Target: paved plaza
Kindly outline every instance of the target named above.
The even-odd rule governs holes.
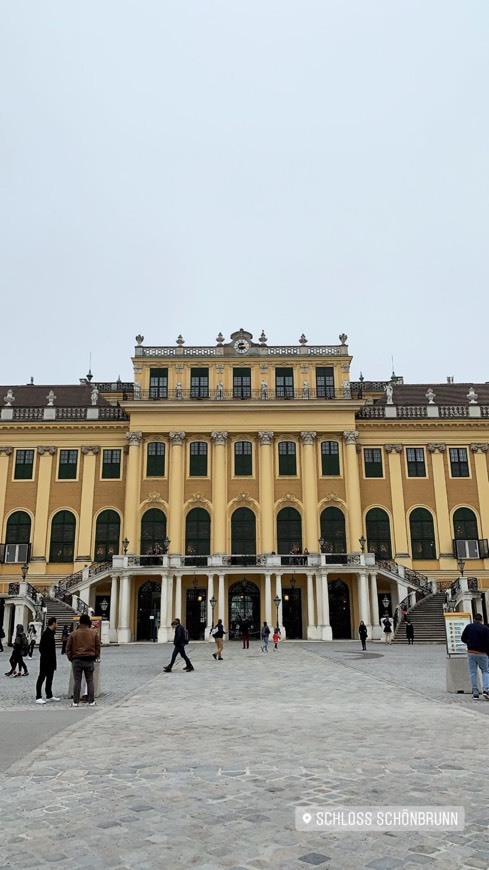
[[[189,651],[196,671],[186,674],[179,663],[171,674],[161,672],[171,652],[171,645],[137,645],[103,650],[102,694],[96,708],[69,709],[67,661],[61,658],[54,686],[62,702],[38,707],[33,703],[37,656],[30,663],[30,677],[14,680],[3,677],[0,701],[1,752],[0,805],[2,828],[0,867],[34,868],[66,863],[75,868],[163,868],[307,870],[312,867],[384,870],[399,868],[489,868],[489,786],[486,774],[486,720],[489,704],[445,693],[445,649],[441,646],[386,646],[373,643],[363,655],[359,643],[283,643],[277,652],[262,653],[257,643],[244,652],[238,644],[226,643],[223,663],[213,661],[211,644],[190,644]],[[296,831],[294,807],[313,805],[326,809],[340,805],[465,806],[465,831],[359,833]]]

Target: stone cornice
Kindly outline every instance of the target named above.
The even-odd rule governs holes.
[[[483,453],[487,453],[489,449],[489,444],[487,443],[471,443],[470,448],[473,453],[481,452]]]

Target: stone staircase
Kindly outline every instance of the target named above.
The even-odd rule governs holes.
[[[444,610],[443,605],[445,601],[445,592],[440,592],[423,598],[412,610],[408,611],[407,616],[414,627],[414,643],[446,643]],[[407,644],[405,625],[401,620],[398,625],[393,639],[395,643]]]
[[[56,599],[46,598],[45,601],[45,606],[47,607],[46,620],[46,625],[49,617],[56,617],[57,621],[56,640],[56,645],[60,648],[62,642],[61,637],[64,626],[70,624],[78,614],[68,605]]]

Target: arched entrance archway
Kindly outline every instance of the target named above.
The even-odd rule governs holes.
[[[139,588],[138,595],[137,626],[137,640],[157,640],[157,629],[160,617],[161,595],[161,587],[160,583],[153,581],[148,581]]]
[[[340,639],[351,639],[352,635],[351,624],[350,597],[348,585],[339,578],[328,582],[330,621],[333,640]]]
[[[251,621],[250,637],[259,637],[260,627],[260,591],[258,587],[255,583],[243,578],[243,580],[233,584],[229,589],[228,602],[228,623],[229,639],[235,639],[239,638],[239,625],[241,618],[247,618]]]

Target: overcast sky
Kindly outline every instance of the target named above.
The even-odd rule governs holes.
[[[243,327],[258,337],[264,328],[270,344],[297,343],[302,331],[313,344],[336,344],[344,331],[353,357],[352,378],[389,378],[393,366],[408,381],[488,381],[489,5],[485,0],[60,0],[0,0],[0,274],[2,330],[0,383],[72,383],[88,371],[90,352],[95,380],[132,379],[131,358],[138,332],[152,345],[173,345],[180,332],[188,344],[215,344],[215,337]]]

